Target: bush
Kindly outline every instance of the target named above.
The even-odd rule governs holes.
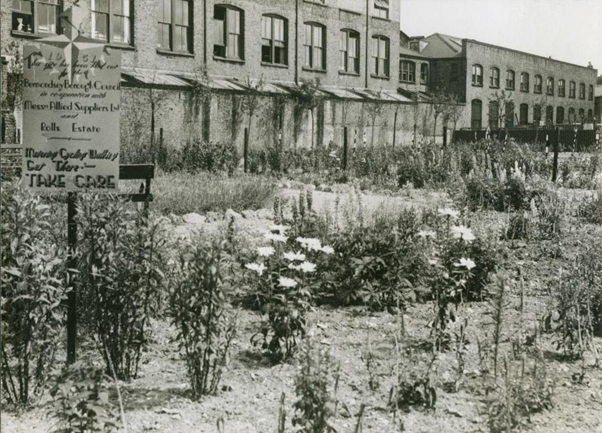
[[[109,372],[114,371],[119,379],[128,380],[136,376],[142,349],[146,342],[146,335],[149,319],[155,315],[164,277],[163,271],[165,264],[163,248],[165,244],[162,221],[139,218],[127,208],[128,204],[111,196],[82,195],[79,204],[79,210],[76,218],[81,234],[78,251],[80,255],[79,264],[80,277],[78,281],[82,307],[80,314],[83,322],[92,326],[100,342],[101,353]]]
[[[235,176],[230,178],[203,173],[195,175],[179,173],[158,175],[153,184],[153,194],[155,198],[152,206],[164,214],[170,214],[183,215],[189,213],[205,213],[211,211],[225,211],[229,209],[236,211],[262,209],[273,197],[276,190],[276,185],[273,180],[251,175]]]
[[[53,398],[51,405],[51,415],[58,419],[58,425],[53,433],[79,433],[108,432],[117,430],[119,426],[117,410],[114,404],[110,401],[109,394],[104,378],[103,369],[95,366],[89,361],[80,360],[61,371],[57,369],[53,375],[53,385],[50,393]]]
[[[234,143],[225,144],[195,140],[186,144],[182,151],[182,168],[192,174],[202,171],[207,171],[213,173],[226,173],[231,177],[237,168],[240,162],[240,157]]]
[[[232,342],[236,334],[236,319],[232,316],[228,299],[230,286],[225,264],[228,258],[224,251],[225,247],[224,243],[203,243],[199,242],[185,246],[178,259],[171,273],[171,286],[169,302],[169,311],[175,325],[178,329],[177,339],[184,350],[188,374],[194,399],[217,392],[223,369],[227,362]]]
[[[63,245],[52,243],[51,207],[46,205],[38,195],[19,191],[18,186],[4,183],[2,187],[2,295],[0,307],[3,336],[1,341],[2,361],[1,375],[4,400],[13,404],[28,404],[33,396],[39,396],[46,381],[49,367],[53,364],[56,350],[59,345],[63,323],[63,305],[68,289],[67,272],[67,252]]]

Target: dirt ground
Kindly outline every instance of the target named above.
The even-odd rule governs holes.
[[[257,312],[240,310],[240,331],[232,353],[231,363],[223,375],[218,395],[194,402],[188,398],[185,365],[174,342],[175,330],[168,322],[153,322],[153,342],[143,355],[140,377],[127,384],[122,383],[128,433],[157,432],[182,433],[276,433],[281,395],[285,393],[287,414],[287,431],[295,431],[291,424],[295,399],[293,380],[300,368],[294,363],[273,366],[249,341],[259,328],[261,319]],[[366,405],[361,432],[387,433],[399,431],[399,412],[395,419],[387,403],[398,370],[401,375],[424,375],[432,353],[423,343],[430,341],[427,324],[432,316],[432,303],[412,305],[404,316],[405,332],[402,336],[400,317],[383,312],[372,312],[363,307],[331,308],[326,306],[318,307],[309,315],[311,339],[329,352],[340,366],[337,413],[332,423],[337,432],[354,432],[360,405]],[[450,379],[457,376],[455,351],[439,354],[433,365],[430,376],[436,389],[437,401],[434,410],[413,409],[401,415],[406,432],[416,433],[485,431],[483,414],[485,395],[476,342],[491,339],[491,328],[486,317],[484,303],[465,303],[457,312],[458,319],[451,332],[457,332],[460,323],[467,319],[466,364],[458,392],[449,388]],[[602,370],[594,367],[591,355],[582,361],[572,362],[564,359],[556,348],[553,334],[541,334],[541,341],[548,378],[554,386],[553,409],[532,416],[530,431],[544,433],[577,433],[602,432]],[[558,259],[540,260],[542,246],[515,245],[505,263],[520,264],[526,283],[523,333],[532,333],[548,305],[546,282],[562,264]],[[45,433],[51,430],[54,421],[45,418],[45,407],[41,404],[20,414],[2,412],[2,433]],[[506,326],[502,338],[502,353],[511,352],[511,340],[518,330],[519,306],[518,284],[512,283]],[[404,197],[371,196],[369,205],[373,210],[380,203],[395,206],[447,203],[445,196],[423,198],[409,194]],[[264,212],[241,217],[239,225],[249,237],[257,236],[270,224],[269,213]],[[181,235],[196,228],[219,230],[220,222],[201,221],[194,223],[181,222],[173,227]],[[314,203],[317,210],[333,205],[335,193],[314,192]],[[371,372],[378,386],[371,390],[367,363],[368,353],[375,362]],[[216,424],[221,417],[225,427],[220,432]],[[285,190],[285,196],[295,196],[299,191]],[[573,376],[583,374],[582,380],[576,382]],[[395,341],[395,335],[400,342],[399,353]],[[602,348],[602,338],[594,341]]]

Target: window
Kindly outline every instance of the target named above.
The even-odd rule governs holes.
[[[569,98],[575,98],[576,94],[576,83],[573,81],[571,81],[569,85]]]
[[[91,37],[111,43],[132,44],[132,39],[131,24],[132,0],[91,0],[92,19],[91,22]]]
[[[489,126],[491,129],[495,129],[499,128],[499,102],[495,100],[491,100],[489,103]]]
[[[539,125],[542,118],[542,105],[540,104],[536,104],[534,105],[533,120],[536,125]]]
[[[429,65],[425,63],[420,64],[420,83],[426,85],[428,84],[429,78]]]
[[[374,3],[374,16],[379,17],[377,18],[389,19],[389,0],[375,0]]]
[[[178,52],[192,53],[192,26],[191,21],[192,13],[192,2],[187,0],[162,0],[161,14],[160,15],[158,37],[159,43],[158,45],[160,49]]]
[[[514,125],[514,104],[511,100],[505,104],[505,123],[506,127],[513,127]]]
[[[507,70],[506,83],[506,89],[510,90],[514,90],[515,88],[515,72],[512,70]]]
[[[595,86],[591,85],[589,87],[589,92],[588,99],[591,101],[595,100],[594,99],[594,87]]]
[[[557,124],[562,124],[564,121],[564,108],[562,107],[557,107],[557,111],[556,116],[557,120]]]
[[[242,10],[229,6],[219,5],[214,7],[214,42],[213,55],[218,58],[237,60],[244,60],[244,15]]]
[[[553,125],[553,118],[554,110],[552,106],[550,105],[549,104],[546,108],[546,124],[549,128],[550,127]]]
[[[472,70],[472,85],[475,86],[482,86],[483,84],[483,69],[481,65],[473,65]]]
[[[529,92],[529,75],[530,74],[522,72],[521,75],[520,90],[524,92]]]
[[[554,80],[552,77],[548,77],[547,80],[546,91],[547,95],[553,96],[554,94]]]
[[[520,105],[519,112],[519,121],[520,125],[527,125],[528,123],[528,104],[524,103]]]
[[[593,111],[594,110],[590,109],[589,108],[587,118],[587,122],[589,123],[593,122]]]
[[[416,66],[414,62],[410,61],[400,61],[400,81],[405,82],[411,83],[415,83],[415,70]]]
[[[471,128],[473,129],[480,130],[482,127],[482,101],[478,99],[473,99],[471,105]]]
[[[360,51],[360,37],[359,33],[351,30],[342,30],[340,36],[340,71],[342,72],[360,74],[360,59],[359,55]]]
[[[585,110],[582,108],[580,108],[578,113],[578,121],[582,123],[585,121]]]
[[[572,107],[570,107],[568,113],[568,119],[569,123],[574,123],[576,119],[575,118],[575,109]]]
[[[585,88],[586,88],[584,83],[580,83],[579,88],[579,99],[585,99]]]
[[[558,83],[558,96],[563,97],[565,96],[566,85],[564,79],[560,79]]]
[[[35,34],[55,34],[59,33],[59,16],[62,10],[62,4],[61,0],[12,0],[12,30],[17,32]]]
[[[494,67],[490,69],[490,87],[493,88],[499,88],[500,82],[500,72],[498,68]]]
[[[420,52],[420,43],[417,41],[410,41],[409,46],[410,49],[414,51]]]
[[[306,68],[318,70],[325,70],[325,27],[320,24],[314,23],[305,23],[305,37],[304,41],[305,55],[305,60],[304,64]]]
[[[279,65],[288,65],[287,47],[287,20],[281,17],[268,15],[264,15],[261,19],[262,31],[262,37],[261,60],[263,63]]]
[[[541,94],[542,92],[542,79],[541,75],[535,75],[534,93]]]
[[[373,68],[372,70],[374,75],[382,77],[389,77],[389,58],[390,54],[389,49],[389,39],[385,37],[381,36],[372,36],[372,50]]]

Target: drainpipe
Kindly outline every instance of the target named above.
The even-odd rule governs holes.
[[[369,77],[369,20],[370,0],[366,0],[366,27],[365,50],[365,88],[368,89]]]
[[[203,27],[203,59],[205,70],[207,70],[207,0],[204,0],[203,5],[204,8],[203,13],[204,26]]]
[[[295,84],[298,85],[299,83],[299,71],[298,67],[299,59],[298,50],[299,28],[299,0],[296,0],[295,3]]]

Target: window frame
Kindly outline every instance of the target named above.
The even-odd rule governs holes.
[[[327,46],[327,34],[325,25],[314,21],[304,22],[304,37],[303,41],[304,53],[303,69],[312,71],[325,72],[327,67],[327,58],[326,54]],[[319,28],[321,31],[321,36],[322,42],[321,46],[314,45],[314,28]],[[314,50],[318,48],[321,50],[321,67],[316,67],[314,64]],[[307,35],[308,25],[311,29],[310,45],[306,45],[307,39]],[[308,63],[306,47],[310,49],[309,65]]]
[[[400,59],[400,77],[399,81],[404,83],[408,83],[415,84],[416,82],[416,62],[410,60],[406,60],[402,59],[401,61]],[[407,77],[407,79],[403,80],[404,70],[404,66],[407,65],[408,67],[406,72],[405,70]],[[413,75],[413,80],[410,80],[410,75]],[[412,66],[411,68],[409,67]]]
[[[586,99],[586,87],[585,83],[581,82],[580,84],[579,82],[579,99],[584,100]]]
[[[31,11],[29,12],[14,9],[11,3],[10,10],[11,22],[10,26],[12,36],[18,36],[40,38],[50,36],[58,35],[62,34],[61,15],[64,10],[64,0],[57,0],[56,4],[50,2],[53,0],[19,0],[20,7],[23,1],[31,4]],[[56,31],[55,33],[49,32],[41,32],[39,22],[39,11],[40,5],[47,5],[55,8],[56,12],[55,20]],[[14,25],[18,23],[19,17],[15,17],[15,15],[31,16],[32,26],[32,31],[28,31],[18,30],[17,26]]]
[[[559,124],[563,124],[565,119],[564,118],[564,107],[560,106],[557,106],[556,111],[556,123]],[[558,120],[560,117],[560,121]],[[562,114],[562,116],[559,115]]]
[[[526,72],[522,72],[520,78],[520,91],[522,92],[529,93],[530,89],[530,77],[528,73]]]
[[[511,69],[507,69],[506,82],[506,90],[515,90],[515,86],[516,82],[515,78],[515,71]],[[513,84],[510,87],[509,83]],[[510,80],[510,74],[512,78]]]
[[[181,55],[194,55],[194,22],[193,18],[194,8],[194,0],[185,0],[188,5],[188,25],[186,26],[176,24],[175,18],[176,6],[176,0],[169,0],[171,7],[170,18],[170,22],[164,21],[158,21],[158,26],[169,25],[169,47],[158,46],[157,50],[159,53],[163,53]],[[176,50],[176,27],[185,27],[187,30],[187,51],[180,50]],[[161,8],[163,9],[165,0],[162,0]]]
[[[134,0],[126,0],[129,5],[129,15],[120,15],[112,12],[112,0],[107,2],[108,6],[108,12],[93,11],[92,2],[90,2],[91,20],[90,26],[92,30],[94,19],[94,14],[101,14],[106,15],[108,19],[107,34],[107,44],[112,45],[131,47],[134,47]],[[129,42],[112,41],[114,32],[114,17],[119,17],[128,18],[129,22]],[[90,35],[91,39],[102,41],[105,39],[95,38],[91,29]]]
[[[589,89],[588,98],[589,101],[593,101],[595,98],[595,92],[594,87],[593,85],[589,85]]]
[[[555,81],[553,77],[547,77],[546,86],[546,95],[550,96],[554,96],[554,91]]]
[[[576,98],[576,82],[574,81],[570,81],[569,84],[569,98],[574,99]]]
[[[390,18],[390,5],[391,7],[389,0],[374,0],[373,7],[374,5],[374,13],[373,17],[380,19],[387,20],[391,19]],[[384,13],[384,16],[380,15]],[[386,6],[383,5],[386,4]]]
[[[543,90],[543,78],[540,74],[536,74],[534,77],[534,94],[542,94]]]
[[[227,4],[214,4],[213,11],[213,25],[214,37],[217,32],[216,25],[216,21],[223,21],[223,33],[222,37],[223,41],[222,45],[217,44],[215,38],[214,39],[212,55],[213,59],[221,61],[240,62],[245,62],[245,15],[244,10],[238,7]],[[239,29],[238,28],[239,33],[231,33],[229,27],[229,13],[230,11],[238,13]],[[229,55],[230,49],[229,39],[231,35],[235,35],[238,39],[238,53],[235,55]],[[214,17],[217,9],[224,9],[224,20],[218,20]],[[223,47],[224,51],[224,55],[216,54],[216,47]]]
[[[263,14],[261,17],[261,27],[262,31],[261,38],[262,41],[261,46],[261,64],[271,66],[288,67],[289,63],[288,59],[289,53],[289,44],[288,21],[285,17],[275,14]],[[274,31],[275,27],[274,22],[275,19],[281,20],[283,25],[284,63],[279,63],[275,62],[275,57],[276,49],[274,35]],[[270,46],[270,52],[272,61],[264,61],[263,54],[264,40],[269,40],[263,37],[263,20],[267,18],[271,19],[270,33],[271,31]]]
[[[391,69],[390,65],[391,55],[391,46],[390,39],[387,37],[379,34],[377,35],[372,35],[371,39],[372,41],[372,50],[371,57],[373,60],[372,77],[383,78],[389,79]],[[380,57],[381,51],[381,42],[385,42],[385,57]],[[385,70],[383,74],[379,69],[380,61],[383,60],[383,67]],[[377,52],[374,54],[374,45],[376,41]]]
[[[566,80],[564,79],[559,79],[558,82],[558,96],[561,97],[566,97]]]
[[[483,124],[483,115],[482,117],[483,104],[481,99],[476,98],[471,101],[471,117],[470,115],[471,123],[471,129],[476,130],[482,130]],[[478,118],[474,115],[476,114],[475,110],[475,106],[479,106]],[[478,126],[476,123],[474,122],[478,122]]]
[[[482,65],[478,64],[473,64],[472,67],[472,81],[471,79],[472,86],[479,87],[483,87],[483,69]],[[480,76],[480,81],[479,79]]]
[[[361,37],[360,32],[352,29],[341,29],[340,34],[340,45],[343,37],[345,41],[345,51],[341,45],[339,48],[340,59],[339,66],[339,72],[343,74],[356,75],[360,75],[361,65]],[[354,38],[355,42],[356,57],[350,57],[350,42]],[[350,64],[353,64],[354,68],[350,68]]]
[[[529,107],[530,106],[526,103],[521,103],[519,106],[519,125],[528,125]]]
[[[421,63],[420,66],[420,84],[423,85],[427,85],[429,84],[430,72],[430,65],[427,63]],[[423,71],[423,68],[426,68],[426,72]]]
[[[490,70],[490,82],[489,86],[490,88],[499,89],[500,87],[500,69],[496,67],[491,67]]]

